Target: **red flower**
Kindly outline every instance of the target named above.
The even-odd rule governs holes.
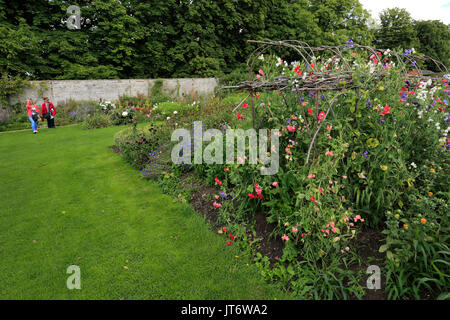
[[[310,116],[313,112],[314,111],[310,108],[308,108],[308,113]]]
[[[390,113],[391,106],[390,108],[387,104],[383,109],[382,113],[379,115],[384,116],[386,114]]]
[[[244,102],[242,105],[242,108],[247,108],[248,106],[248,104]]]
[[[313,201],[315,201],[316,200],[314,196],[311,196],[310,200]]]
[[[326,116],[325,111],[324,113],[323,111],[319,113],[318,117],[318,121],[322,121],[325,117]]]
[[[224,168],[224,172],[226,172],[231,171],[227,168]]]
[[[222,184],[222,183],[216,176],[215,179],[215,183],[219,185],[220,187]]]
[[[244,119],[241,113],[237,113],[237,119]]]

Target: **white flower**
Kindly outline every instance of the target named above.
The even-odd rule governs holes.
[[[171,117],[167,117],[166,120],[169,120],[170,118]]]
[[[123,113],[122,111],[122,116],[125,117],[129,114],[127,113],[129,112],[125,111]]]
[[[175,111],[173,113],[174,115],[178,113],[179,112]]]
[[[417,166],[413,161],[411,164],[412,167],[417,168]]]

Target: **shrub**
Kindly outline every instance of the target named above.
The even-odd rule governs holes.
[[[93,115],[89,115],[87,116],[81,126],[85,129],[91,129],[102,128],[110,126],[112,124],[111,117],[102,113],[94,113]]]

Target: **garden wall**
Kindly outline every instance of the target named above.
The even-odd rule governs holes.
[[[32,81],[30,88],[25,89],[21,95],[10,99],[10,104],[23,103],[29,98],[33,99],[36,103],[42,103],[42,96],[48,96],[54,104],[65,102],[69,100],[84,101],[97,101],[100,99],[113,101],[118,99],[120,95],[136,96],[139,94],[147,95],[151,90],[157,80],[153,79],[128,79],[126,80],[60,80],[38,81]],[[218,84],[218,79],[212,78],[181,78],[177,79],[161,79],[163,82],[162,88],[163,92],[170,94],[174,97],[192,94],[203,95],[209,95],[213,93]]]

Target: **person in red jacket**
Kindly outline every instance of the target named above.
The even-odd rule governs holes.
[[[49,100],[47,97],[44,97],[44,103],[42,104],[41,113],[41,117],[46,118],[47,120],[48,129],[49,128],[55,128],[54,117],[56,115],[56,111],[54,106]]]
[[[27,114],[32,126],[33,133],[35,134],[38,132],[37,129],[37,123],[39,119],[39,109],[37,105],[30,99],[27,101],[26,109],[27,107]]]

